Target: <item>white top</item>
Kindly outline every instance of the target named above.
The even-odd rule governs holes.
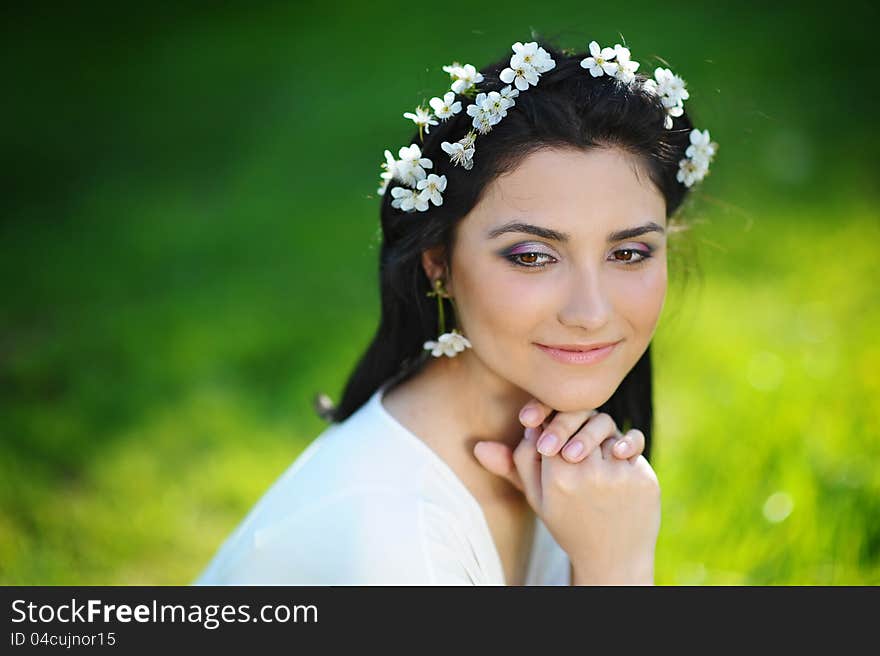
[[[481,506],[461,480],[440,456],[387,412],[381,401],[389,382],[384,383],[367,402],[343,422],[329,425],[299,456],[275,482],[225,542],[194,584],[206,585],[505,585],[503,567]],[[526,585],[570,585],[569,559],[537,515]]]

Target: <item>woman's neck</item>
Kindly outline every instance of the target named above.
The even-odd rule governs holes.
[[[522,440],[523,427],[518,420],[519,411],[531,397],[528,393],[491,372],[468,350],[453,358],[443,357],[429,359],[421,370],[387,391],[384,397],[384,405],[402,424],[424,441],[446,461],[480,501],[503,500],[520,494],[509,482],[483,468],[472,453],[477,441],[500,441],[513,448]]]

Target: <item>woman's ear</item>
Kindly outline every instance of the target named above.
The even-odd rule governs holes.
[[[433,287],[432,282],[438,278],[444,280],[447,292],[452,293],[451,285],[451,281],[448,276],[448,269],[446,257],[446,250],[444,246],[439,245],[422,251],[422,265],[429,282],[429,286]]]

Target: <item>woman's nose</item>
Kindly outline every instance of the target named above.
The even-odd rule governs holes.
[[[558,315],[559,321],[564,325],[582,328],[591,332],[599,331],[608,323],[612,313],[612,306],[607,292],[598,273],[591,271],[572,279],[565,297],[565,302]]]

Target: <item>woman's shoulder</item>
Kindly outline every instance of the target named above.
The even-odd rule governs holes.
[[[392,489],[400,496],[412,495],[430,500],[437,505],[451,508],[457,513],[473,518],[473,503],[452,471],[432,449],[402,425],[383,408],[379,390],[359,408],[342,422],[332,424],[313,440],[282,474],[266,496],[278,499],[288,511],[295,510],[302,504],[312,504],[315,499],[328,497],[348,488]]]
[[[245,523],[228,540],[197,583],[210,585],[239,584],[337,585],[434,584],[442,581],[466,584],[472,579],[473,564],[466,562],[469,553],[463,529],[456,529],[457,520],[454,515],[418,496],[404,493],[392,486],[353,485],[315,499],[295,512],[273,515],[263,512],[258,522]]]
[[[461,554],[469,553],[467,517],[458,511],[425,453],[394,432],[372,405],[375,397],[344,421],[329,426],[311,442],[265,493],[225,543],[197,582],[206,584],[278,582],[316,584],[376,581],[380,583],[418,581],[424,583],[440,578],[455,581],[462,577]]]
[[[431,464],[423,452],[401,437],[394,427],[388,425],[376,406],[377,401],[375,395],[344,421],[330,425],[311,442],[281,475],[270,491],[271,495],[284,497],[284,504],[289,510],[298,507],[300,503],[311,503],[314,499],[328,497],[347,489],[374,489],[395,488],[399,493],[420,488],[424,483],[425,467]]]

